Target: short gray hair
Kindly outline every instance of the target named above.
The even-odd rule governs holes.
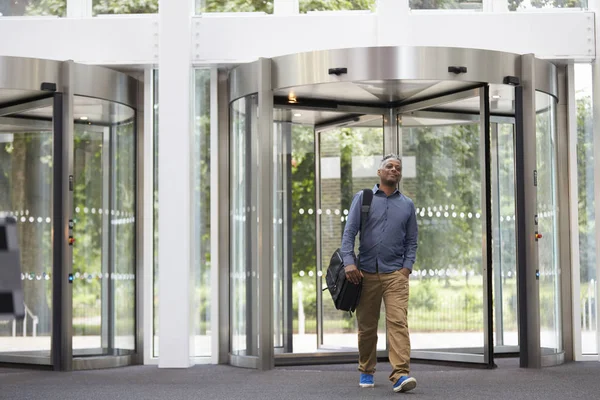
[[[391,160],[395,160],[401,163],[402,163],[402,161],[400,157],[398,155],[394,154],[387,154],[382,160],[380,164],[379,169],[383,169],[384,168],[386,163],[391,159]]]

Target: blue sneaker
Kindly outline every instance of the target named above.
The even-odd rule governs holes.
[[[374,386],[374,379],[372,374],[361,373],[359,386],[362,388],[373,388]]]
[[[401,376],[393,386],[393,391],[396,392],[407,392],[416,388],[417,382],[415,378],[407,376]]]

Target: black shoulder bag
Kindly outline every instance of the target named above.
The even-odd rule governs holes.
[[[349,311],[351,313],[355,310],[359,302],[362,288],[362,281],[357,286],[346,279],[345,267],[339,247],[333,254],[326,273],[326,282],[327,286],[324,290],[329,290],[336,308],[339,310]],[[364,226],[372,203],[373,193],[371,189],[363,189],[361,213],[360,238],[362,240],[362,229]],[[358,262],[354,261],[357,266]]]

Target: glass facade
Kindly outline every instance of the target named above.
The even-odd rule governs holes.
[[[195,281],[193,295],[193,324],[195,336],[195,356],[210,356],[211,350],[211,247],[210,239],[211,217],[210,209],[211,203],[211,176],[210,95],[211,71],[207,69],[198,69],[194,71],[195,93],[194,109],[193,172],[193,192],[192,203],[193,223],[192,246],[194,277]]]
[[[579,247],[580,291],[573,296],[579,296],[581,310],[582,354],[598,354],[598,346],[597,342],[598,326],[597,313],[598,277],[596,271],[596,238],[594,199],[594,151],[592,101],[592,64],[575,64],[575,97],[577,109],[577,165],[578,187]]]

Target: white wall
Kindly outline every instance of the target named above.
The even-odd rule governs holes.
[[[590,62],[595,56],[595,42],[594,13],[582,11],[531,13],[485,13],[481,12],[415,13],[400,9],[393,14],[359,13],[333,13],[298,15],[232,15],[210,14],[192,17],[192,60],[194,64],[235,63],[304,51],[338,48],[389,45],[447,46],[481,48],[518,53],[533,53],[538,57],[549,59],[571,59]],[[106,65],[153,65],[158,63],[159,47],[158,15],[138,15],[76,19],[68,18],[0,18],[0,54],[5,55],[63,60],[72,59],[79,62]],[[172,43],[178,47],[184,43]]]

